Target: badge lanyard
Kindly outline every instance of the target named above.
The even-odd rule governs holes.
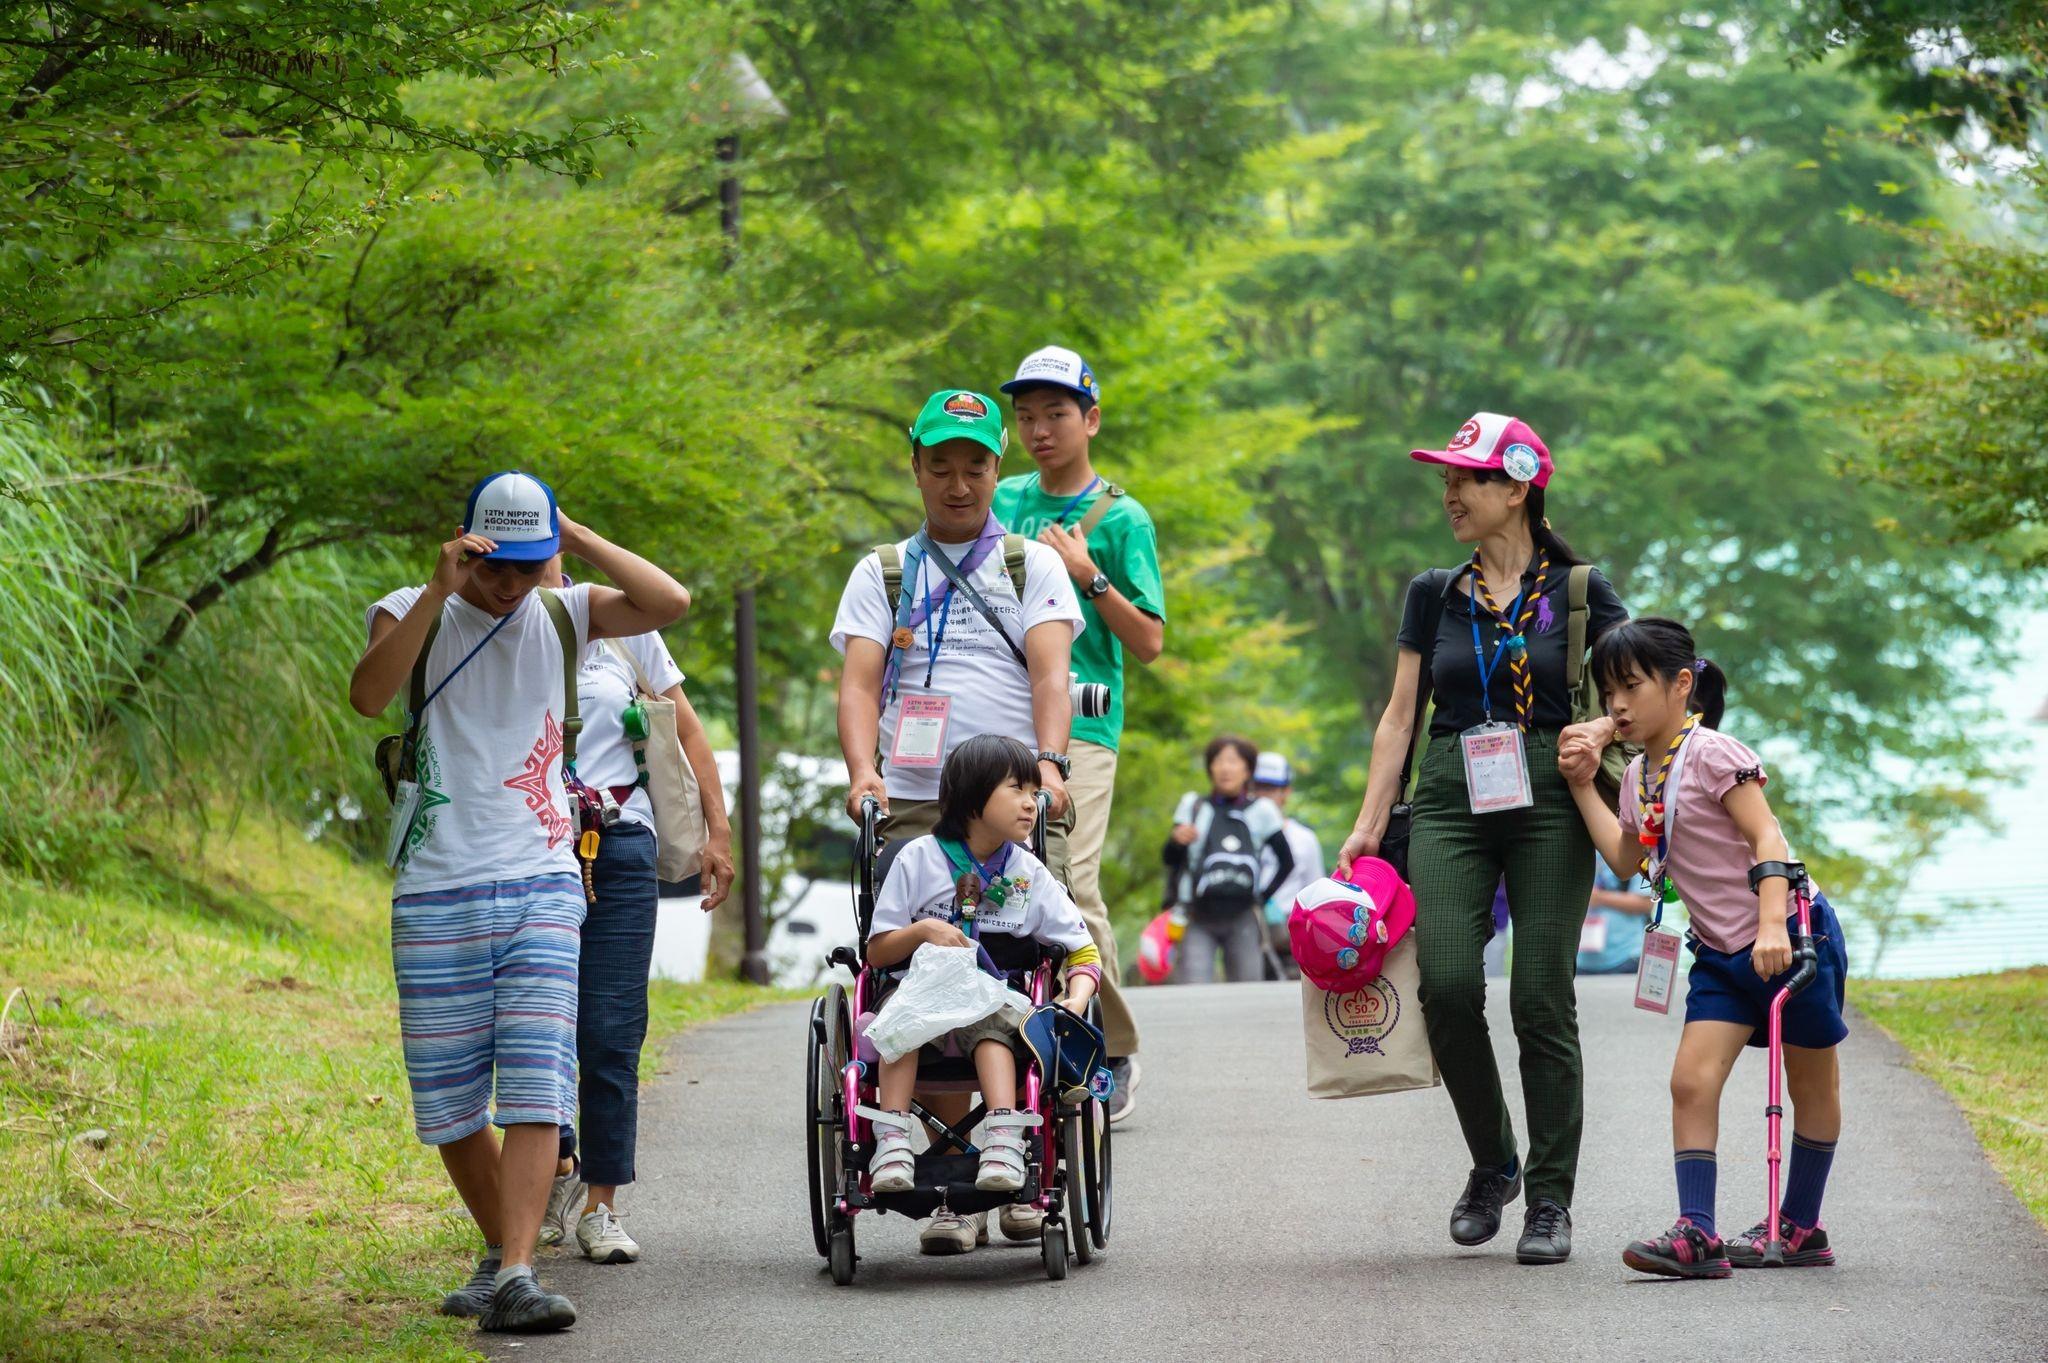
[[[1472,626],[1475,656],[1479,664],[1483,705],[1488,723],[1492,722],[1490,683],[1504,651],[1509,655],[1515,683],[1518,727],[1528,730],[1533,712],[1533,692],[1528,666],[1527,631],[1546,587],[1549,563],[1547,551],[1539,549],[1534,570],[1535,588],[1523,587],[1506,613],[1499,611],[1486,584],[1476,551],[1472,565]],[[1510,632],[1496,647],[1491,664],[1485,659],[1477,614],[1482,605],[1494,621]]]
[[[1639,844],[1645,848],[1640,866],[1651,881],[1654,904],[1650,928],[1660,925],[1663,905],[1677,899],[1676,891],[1667,870],[1676,810],[1674,783],[1682,770],[1683,747],[1701,720],[1697,712],[1689,714],[1659,762],[1656,784],[1653,792],[1647,760],[1638,772]]]
[[[1078,505],[1086,497],[1102,485],[1102,480],[1098,475],[1079,493],[1070,498],[1054,518],[1055,523],[1065,528],[1066,518]],[[1042,493],[1042,482],[1040,488]]]
[[[901,591],[884,679],[883,706],[898,690],[902,661],[918,624],[926,626],[928,661],[925,688],[930,689],[938,648],[943,641],[946,618],[955,589],[949,579],[936,600],[925,587],[926,553],[922,542],[929,532],[923,529],[911,541],[904,555],[903,571],[910,588]],[[980,535],[957,565],[963,576],[972,576],[1003,537],[1003,529],[991,514]],[[935,609],[940,618],[935,630],[931,619]]]
[[[1490,692],[1490,680],[1496,673],[1503,655],[1510,650],[1525,647],[1523,636],[1511,633],[1498,641],[1490,661],[1485,654],[1481,637],[1478,612],[1476,608],[1470,619],[1474,651],[1479,673],[1482,704],[1486,722],[1493,723]],[[1517,595],[1508,614],[1509,620],[1520,610],[1526,593],[1526,587],[1523,593]],[[1475,592],[1474,603],[1476,607],[1479,598]]]

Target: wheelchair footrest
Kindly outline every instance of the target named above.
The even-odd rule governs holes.
[[[916,1160],[916,1187],[910,1192],[874,1195],[870,1200],[875,1208],[919,1219],[930,1215],[943,1202],[953,1211],[968,1214],[996,1209],[1016,1202],[1035,1201],[1039,1192],[1036,1178],[1027,1175],[1025,1187],[1014,1192],[986,1191],[974,1187],[979,1167],[978,1156],[950,1153],[943,1155],[920,1154]]]

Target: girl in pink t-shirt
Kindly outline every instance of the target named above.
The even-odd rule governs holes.
[[[1679,1217],[1668,1233],[1628,1245],[1623,1261],[1639,1271],[1675,1277],[1728,1277],[1735,1267],[1760,1267],[1767,1228],[1761,1223],[1725,1244],[1716,1231],[1714,1212],[1719,1105],[1726,1079],[1745,1046],[1763,1046],[1770,1001],[1792,969],[1790,884],[1775,875],[1750,888],[1749,870],[1762,861],[1790,862],[1789,847],[1763,793],[1767,777],[1755,752],[1717,729],[1725,704],[1725,677],[1713,663],[1698,656],[1692,634],[1675,621],[1647,616],[1613,626],[1596,641],[1590,662],[1618,736],[1644,747],[1624,776],[1619,810],[1608,809],[1593,786],[1599,748],[1569,729],[1560,740],[1559,763],[1599,851],[1617,875],[1628,876],[1662,858],[1652,891],[1684,899],[1690,914],[1692,953],[1685,1022],[1671,1078]],[[1788,1265],[1811,1266],[1834,1262],[1818,1213],[1841,1122],[1836,1048],[1847,1033],[1842,1017],[1847,966],[1840,925],[1824,897],[1813,893],[1811,924],[1818,955],[1818,977],[1783,1010],[1784,1062],[1794,1110],[1794,1136],[1780,1225]],[[1655,847],[1639,835],[1648,825]]]

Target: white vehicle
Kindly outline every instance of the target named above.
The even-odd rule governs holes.
[[[837,759],[781,753],[764,769],[762,797],[762,868],[769,890],[764,896],[764,913],[770,923],[766,949],[772,981],[783,988],[805,989],[815,984],[825,975],[827,955],[838,945],[856,945],[857,927],[850,873],[854,831],[844,813],[845,770]],[[701,910],[702,895],[663,897],[657,922],[653,974],[665,978],[691,982],[703,978],[712,922]],[[720,750],[716,755],[729,806],[737,824],[738,754]],[[738,912],[736,898],[719,911]]]

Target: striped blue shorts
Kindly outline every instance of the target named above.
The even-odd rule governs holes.
[[[575,1111],[577,986],[581,930],[587,906],[576,875],[552,874],[395,897],[392,907],[392,946],[403,1046],[419,1139],[432,1146],[452,1143],[482,1130],[490,1120],[495,1075],[495,1122],[500,1126],[534,1123],[556,1126],[572,1120]]]

